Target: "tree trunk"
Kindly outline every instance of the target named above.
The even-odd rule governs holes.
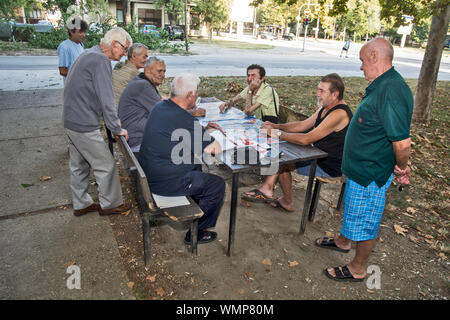
[[[426,48],[415,94],[415,99],[413,115],[413,121],[425,123],[431,119],[432,104],[434,96],[439,68],[443,50],[443,45],[446,35],[449,23],[450,5],[442,8],[437,15],[433,16]]]

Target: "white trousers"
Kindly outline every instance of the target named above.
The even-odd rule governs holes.
[[[102,209],[108,209],[116,207],[123,203],[119,174],[115,164],[115,161],[108,148],[99,130],[85,133],[81,133],[66,129],[69,144],[70,164],[69,162],[70,172],[70,186],[72,194],[73,206],[75,210],[83,209],[91,205],[93,201],[91,197],[88,193],[89,185],[90,168],[92,168],[94,176],[98,185],[99,201]]]

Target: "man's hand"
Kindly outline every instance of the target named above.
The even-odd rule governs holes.
[[[271,136],[272,129],[276,129],[275,126],[275,124],[269,121],[265,121],[261,126],[261,129],[263,129],[267,130],[267,135],[270,136]]]
[[[129,139],[127,130],[122,128],[120,134],[118,135],[116,135],[116,139],[119,140],[120,138],[120,136],[124,136],[127,141],[129,140],[127,139]]]
[[[223,129],[216,123],[214,122],[209,122],[205,129],[209,131],[215,130],[219,130],[220,132],[224,133]]]
[[[395,165],[394,170],[394,174],[398,183],[407,185],[410,183],[409,180],[411,172],[410,166],[411,164],[408,160],[408,163],[405,169],[401,169],[398,165]]]
[[[250,82],[249,86],[249,90],[251,90],[254,95],[254,93],[255,91],[259,89],[262,83],[262,80],[260,79],[254,79]]]
[[[206,110],[202,108],[196,108],[198,109],[190,110],[190,114],[195,117],[204,117],[206,114]]]

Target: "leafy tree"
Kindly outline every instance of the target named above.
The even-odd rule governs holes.
[[[179,17],[184,15],[184,0],[157,0],[156,4],[158,8],[163,8],[167,12],[170,23],[170,25],[176,25],[177,21]]]
[[[448,0],[436,0],[431,2],[428,0],[399,0],[395,1],[387,0],[379,0],[381,7],[380,15],[382,19],[389,21],[392,17],[395,28],[406,23],[401,15],[406,15],[413,16],[415,24],[421,25],[426,18],[432,17],[428,39],[416,90],[413,120],[417,122],[428,122],[431,118],[432,105],[436,84],[438,72],[443,50],[443,44],[448,30],[450,11],[450,5]],[[347,12],[347,0],[334,0],[333,13],[335,15]]]
[[[212,37],[212,33],[213,29],[218,30],[226,24],[227,22],[231,6],[231,1],[227,0],[219,0],[215,1],[205,0],[196,0],[196,6],[192,8],[192,11],[198,14],[200,18],[200,23],[206,23],[206,26],[209,31],[208,40],[211,41]]]

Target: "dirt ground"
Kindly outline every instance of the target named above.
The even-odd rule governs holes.
[[[410,230],[410,238],[396,232],[393,225],[403,225],[401,220],[409,217],[386,208],[377,243],[367,265],[377,266],[381,272],[380,289],[375,288],[373,279],[360,283],[347,283],[330,280],[323,273],[324,268],[343,265],[351,261],[354,255],[354,245],[350,253],[341,253],[316,247],[313,243],[316,238],[325,235],[338,235],[343,215],[331,207],[336,205],[341,185],[326,185],[322,187],[321,197],[314,222],[308,222],[304,236],[299,234],[300,218],[307,181],[305,177],[294,174],[294,192],[296,212],[286,213],[262,203],[252,203],[240,200],[238,206],[234,249],[231,258],[226,255],[228,239],[231,175],[224,167],[204,168],[204,170],[223,176],[227,183],[225,199],[215,230],[218,234],[218,241],[199,246],[197,256],[193,255],[183,241],[186,230],[165,221],[151,230],[151,241],[152,259],[149,266],[144,267],[141,222],[129,175],[122,167],[121,172],[124,197],[134,205],[129,215],[111,216],[110,221],[115,234],[124,267],[130,280],[128,284],[134,291],[138,299],[168,300],[185,299],[189,300],[230,299],[242,300],[255,299],[273,300],[312,299],[448,299],[450,295],[449,274],[449,262],[424,242],[410,240],[414,230]],[[255,173],[240,174],[239,194],[260,184],[263,179]],[[275,196],[281,192],[278,186]]]

